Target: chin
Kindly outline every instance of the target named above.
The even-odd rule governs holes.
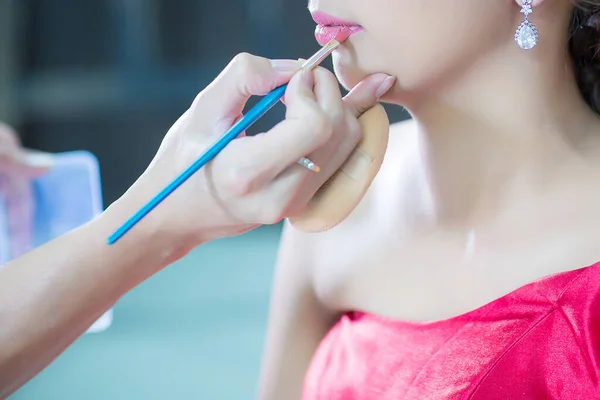
[[[369,76],[376,73],[386,73],[398,77],[398,73],[393,73],[388,66],[393,65],[393,60],[380,60],[375,57],[369,57],[373,51],[372,47],[365,49],[366,46],[361,46],[357,45],[343,47],[335,51],[332,55],[332,59],[333,71],[341,85],[348,91],[354,87]],[[407,82],[399,80],[394,89],[383,96],[379,101],[383,102],[407,107],[413,102],[416,95],[415,91],[411,90],[411,86],[406,87]]]
[[[351,55],[343,54],[336,54],[332,60],[334,72],[341,85],[347,90],[351,89],[371,74],[371,73],[362,68],[352,59]]]
[[[342,57],[335,57],[333,60],[333,66],[334,72],[339,82],[346,90],[350,90],[366,78],[372,74],[377,73],[377,71],[368,70],[350,62],[352,60]],[[404,106],[406,105],[406,97],[410,95],[408,93],[404,93],[397,88],[389,92],[380,99],[381,102],[389,103]]]

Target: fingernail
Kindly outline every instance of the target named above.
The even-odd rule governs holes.
[[[50,154],[40,153],[35,152],[33,153],[29,153],[24,155],[23,160],[24,165],[35,168],[51,168],[54,163],[54,159]]]
[[[376,96],[378,99],[388,92],[394,85],[396,82],[396,77],[392,76],[388,76],[380,85],[376,91]]]
[[[299,62],[295,60],[270,60],[272,67],[276,70],[280,72],[290,72],[299,70],[301,66]]]

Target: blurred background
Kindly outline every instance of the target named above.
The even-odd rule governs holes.
[[[117,199],[147,166],[167,129],[235,54],[244,51],[272,58],[306,58],[317,50],[313,25],[304,0],[15,0],[0,0],[0,119],[17,128],[26,147],[52,152],[89,150],[100,160],[105,205]],[[132,291],[115,306],[113,323],[105,332],[85,335],[43,372],[10,398],[15,400],[46,399],[253,399],[255,395],[266,324],[271,278],[281,227],[272,225],[236,238],[215,242],[201,248]],[[283,117],[284,107],[277,106],[251,129],[251,133],[269,129]],[[407,117],[400,108],[386,107],[392,123]]]

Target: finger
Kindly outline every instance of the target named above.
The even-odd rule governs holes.
[[[51,154],[39,151],[35,151],[27,149],[22,149],[19,153],[17,160],[14,165],[15,173],[27,178],[33,178],[43,174],[52,168],[54,164],[54,159]]]
[[[260,184],[267,183],[288,167],[296,163],[298,159],[312,153],[330,139],[332,130],[331,125],[316,101],[315,95],[312,90],[314,80],[312,71],[304,71],[293,78],[288,87],[287,93],[288,105],[286,119],[267,132],[256,136],[248,143],[247,152],[260,162],[253,166],[255,176],[259,176]],[[303,168],[298,167],[308,173],[313,173]]]
[[[302,66],[307,60],[303,58],[299,58],[299,59],[296,60],[300,62],[301,62]],[[281,99],[282,104],[286,105],[285,94]]]
[[[37,176],[47,171],[52,165],[52,157],[48,154],[42,152],[25,149],[21,146],[21,142],[16,132],[7,124],[0,122],[0,171],[20,176],[24,178],[29,178]]]
[[[375,105],[381,96],[382,96],[390,90],[396,82],[396,78],[385,74],[373,74],[358,84],[344,97],[344,102],[355,117],[358,117]]]
[[[21,145],[19,137],[13,128],[6,124],[0,121],[0,147],[5,148],[3,147],[9,146],[12,148],[17,148]]]
[[[281,203],[286,204],[286,208],[281,211],[275,220],[292,217],[296,213],[305,207],[306,203],[313,197],[319,186],[306,184],[310,179],[315,179],[315,174],[308,174],[304,168],[291,166],[280,173],[268,186],[268,192],[273,194],[272,197],[279,200]]]
[[[20,150],[20,141],[18,136],[14,130],[8,125],[4,123],[0,122],[0,164],[5,165],[11,165],[17,161],[17,157]]]
[[[248,99],[254,95],[265,95],[277,87],[287,83],[301,67],[301,62],[294,60],[272,60],[243,53],[235,57],[214,81],[198,95],[191,107],[191,118],[203,120],[213,117],[215,121],[226,121],[230,124],[234,120],[239,117]]]
[[[336,116],[341,116],[343,109],[343,105],[342,96],[339,87],[338,81],[332,73],[324,68],[316,68],[314,72],[315,81],[314,90],[316,101],[326,114],[333,118]]]
[[[28,180],[14,176],[10,176],[5,182],[7,185],[4,191],[8,225],[11,256],[15,258],[25,253],[30,249],[32,242],[31,230],[33,214],[33,208],[32,189]]]
[[[314,91],[315,80],[313,70],[303,70],[291,79],[286,90],[286,101],[287,105],[286,114],[286,119],[291,118],[297,118],[303,116],[305,113],[313,111],[319,108]]]

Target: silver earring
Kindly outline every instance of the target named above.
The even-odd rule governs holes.
[[[520,12],[524,15],[524,19],[517,29],[514,37],[517,44],[521,48],[525,50],[529,50],[536,46],[538,42],[538,33],[536,28],[533,23],[529,22],[529,16],[532,12],[531,3],[532,5],[532,0],[523,0],[523,4]]]

